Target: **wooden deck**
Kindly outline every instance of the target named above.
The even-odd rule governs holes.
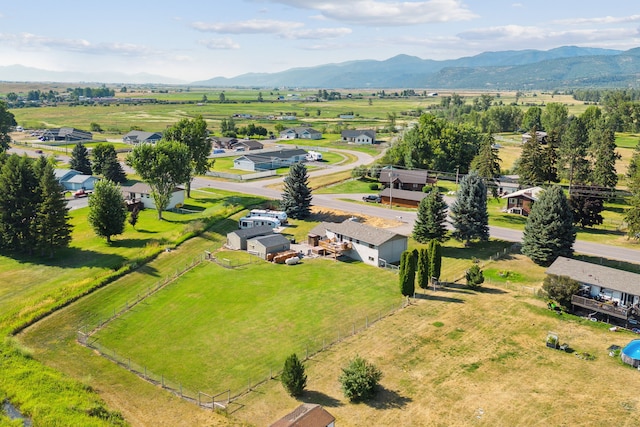
[[[592,299],[575,295],[573,295],[571,300],[572,304],[578,306],[616,317],[622,319],[627,320],[630,312],[630,308],[625,308],[613,305],[613,304]]]

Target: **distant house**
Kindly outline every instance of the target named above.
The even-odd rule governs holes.
[[[312,128],[308,127],[297,127],[295,128],[290,128],[283,130],[280,134],[280,139],[304,139],[317,140],[322,139],[322,133]]]
[[[231,149],[233,145],[234,144],[238,142],[238,139],[233,137],[212,137],[211,139],[213,147],[213,148],[224,149]]]
[[[236,250],[247,250],[247,240],[256,237],[261,236],[270,235],[274,233],[273,228],[269,226],[259,226],[251,228],[236,230],[227,234],[227,239],[226,246],[231,249]]]
[[[605,315],[624,320],[637,325],[637,321],[633,320],[631,316],[638,317],[640,313],[640,274],[634,273],[563,257],[558,257],[544,273],[560,276],[567,276],[581,284],[578,294],[572,296],[572,305]]]
[[[133,130],[123,136],[123,143],[133,144],[148,143],[154,144],[162,139],[163,135],[159,132],[148,132]]]
[[[131,186],[122,186],[121,190],[127,203],[134,203],[138,202],[142,204],[144,208],[152,209],[156,209],[155,201],[151,194],[152,192],[151,188],[148,184],[139,182]],[[169,203],[166,208],[168,210],[184,204],[185,196],[185,190],[177,186],[172,192]]]
[[[264,145],[260,142],[256,140],[248,140],[245,139],[241,140],[237,140],[236,142],[232,143],[231,148],[235,150],[242,149],[246,151],[259,150],[263,149]]]
[[[525,216],[529,215],[533,204],[538,200],[540,194],[544,189],[540,187],[533,187],[513,192],[509,194],[506,194],[500,197],[507,200],[507,206],[504,210],[508,213],[513,213]]]
[[[343,130],[341,133],[341,141],[356,144],[374,144],[376,141],[376,130]]]
[[[537,141],[541,144],[546,144],[548,135],[546,132],[540,131],[536,131],[536,137]],[[523,144],[530,140],[531,138],[531,134],[529,133],[526,133],[522,134],[522,142]]]
[[[287,167],[295,163],[306,161],[307,151],[300,149],[290,149],[288,150],[281,150],[268,152],[264,152],[259,154],[248,154],[240,157],[234,160],[234,168],[243,170],[252,171],[272,170],[282,167]]]
[[[386,204],[391,204],[406,207],[417,207],[423,199],[427,197],[429,194],[421,191],[413,191],[394,189],[388,187],[380,191],[381,203]]]
[[[501,196],[514,193],[520,189],[520,185],[517,181],[518,177],[516,176],[501,176],[501,177],[494,179],[491,185],[495,186],[499,195]]]
[[[328,412],[321,406],[317,404],[305,403],[296,408],[296,409],[271,425],[270,427],[335,427],[335,417]]]
[[[54,169],[54,176],[66,190],[73,191],[82,189],[87,190],[93,190],[96,182],[100,180],[98,178],[90,175],[85,175],[78,171],[71,169]]]
[[[402,252],[406,250],[408,245],[408,237],[383,229],[366,225],[350,220],[346,220],[341,223],[334,223],[324,222],[313,228],[308,234],[320,236],[331,242],[340,243],[347,243],[346,248],[342,253],[346,256],[374,266],[382,266],[386,263],[398,263]]]
[[[92,133],[73,128],[63,127],[64,128],[49,129],[45,130],[39,138],[42,141],[65,141],[69,142],[86,141],[92,141]]]
[[[422,191],[425,185],[433,185],[437,183],[437,179],[429,176],[427,171],[421,170],[407,170],[401,169],[383,168],[380,173],[379,181],[386,187],[390,187],[403,190],[414,191]]]
[[[267,259],[267,255],[290,250],[290,241],[281,234],[277,233],[278,234],[273,234],[256,237],[247,240],[247,252],[258,256],[263,259]]]

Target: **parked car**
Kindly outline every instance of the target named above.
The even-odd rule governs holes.
[[[74,198],[77,198],[88,197],[90,194],[91,193],[83,189],[79,189],[81,190],[77,190],[73,195]]]
[[[363,201],[368,202],[377,203],[381,203],[381,198],[379,195],[375,195],[371,194],[373,195],[367,195],[363,197]]]

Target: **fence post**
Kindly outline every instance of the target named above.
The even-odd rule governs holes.
[[[309,355],[308,357],[309,353],[308,348],[308,343],[306,346],[306,355],[305,359],[308,359]]]
[[[163,389],[165,386],[163,373],[161,376],[161,385]]]
[[[180,397],[183,397],[182,386],[180,382],[179,386],[180,392]]]
[[[355,335],[355,321],[353,324],[352,335]]]
[[[368,314],[366,317],[365,329],[368,329]]]
[[[145,365],[144,370],[144,377],[146,380],[147,376],[147,369]]]
[[[128,369],[131,370],[131,360],[132,359],[128,358]]]
[[[325,338],[323,338],[323,347],[322,348],[324,352],[325,349]]]
[[[198,406],[201,406],[201,400],[200,395],[201,397],[201,393],[199,390],[198,392]]]

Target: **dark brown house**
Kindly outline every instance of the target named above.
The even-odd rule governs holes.
[[[386,204],[390,204],[405,207],[417,207],[424,198],[429,194],[421,191],[411,191],[398,189],[386,188],[380,191],[381,203]]]
[[[540,187],[533,187],[531,188],[523,189],[512,193],[504,195],[500,198],[507,199],[507,206],[504,210],[504,212],[528,216],[535,201],[537,201],[540,193],[544,189]]]
[[[422,192],[423,187],[428,184],[433,185],[437,182],[436,178],[429,176],[427,171],[421,170],[409,170],[385,168],[381,171],[379,180],[385,187],[403,190]]]
[[[298,407],[293,411],[271,425],[271,427],[335,427],[335,417],[328,412],[321,406],[317,404],[304,403]]]

